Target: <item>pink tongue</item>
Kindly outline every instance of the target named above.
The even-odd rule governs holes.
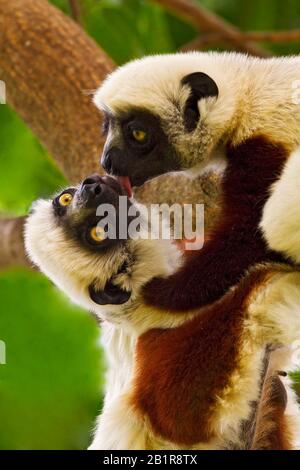
[[[128,176],[117,176],[117,179],[122,187],[124,188],[127,193],[128,197],[131,198],[132,196],[132,188],[130,180]]]

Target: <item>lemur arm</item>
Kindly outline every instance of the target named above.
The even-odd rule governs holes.
[[[284,346],[292,346],[294,342],[300,340],[300,271],[278,273],[273,275],[266,285],[261,287],[257,294],[250,301],[248,311],[250,324],[254,329],[256,340],[264,344],[280,344]]]
[[[258,260],[262,259],[264,252],[264,247],[257,246],[253,230],[249,226],[249,231],[245,233],[231,231],[218,240],[214,240],[206,245],[201,252],[185,254],[184,264],[177,272],[166,278],[156,278],[146,285],[143,292],[145,303],[164,309],[179,311],[186,309],[192,309],[209,304],[222,297],[229,288],[237,283],[242,275],[251,264],[253,253],[256,253]]]
[[[264,205],[269,196],[269,188],[279,176],[288,153],[285,148],[279,144],[273,144],[262,136],[250,139],[237,147],[228,147],[227,152],[228,165],[223,178],[222,218],[201,251],[186,253],[184,265],[176,273],[166,278],[156,278],[144,287],[144,298],[147,303],[158,307],[175,311],[199,307],[211,303],[220,298],[227,290],[238,282],[248,268],[257,263],[268,261],[282,261],[282,257],[269,249],[259,229],[259,225]]]
[[[135,413],[129,402],[129,395],[125,394],[116,398],[103,412],[98,419],[97,428],[92,443],[88,450],[143,450],[150,449],[150,440],[149,431],[145,425],[144,421]]]
[[[300,169],[300,148],[289,157],[282,174],[279,180],[273,185],[270,197],[264,207],[262,221],[261,219],[260,226],[265,238],[272,249],[286,254],[291,259],[300,264],[300,219],[299,215],[300,193],[299,177]]]

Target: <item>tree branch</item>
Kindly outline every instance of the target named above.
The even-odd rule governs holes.
[[[0,219],[0,232],[1,236],[0,255],[0,269],[9,267],[17,265],[24,266],[30,266],[29,262],[25,255],[23,243],[23,226],[25,219],[25,217],[16,218]]]
[[[279,42],[283,42],[300,41],[300,30],[292,30],[288,31],[275,31],[263,32],[259,31],[247,32],[239,32],[240,42],[254,41],[258,42],[262,41],[274,43]],[[181,47],[181,51],[188,51],[200,49],[204,47],[210,46],[218,44],[224,44],[228,43],[228,39],[221,33],[210,33],[208,34],[200,35],[188,43]]]
[[[69,0],[69,3],[72,17],[77,23],[81,24],[81,15],[80,6],[78,0]]]
[[[254,44],[250,41],[245,42],[240,40],[240,31],[235,27],[218,16],[192,0],[153,0],[154,2],[159,4],[174,14],[185,20],[199,30],[215,32],[223,35],[227,42],[228,42],[238,50],[254,56],[265,57],[269,55],[264,49]]]
[[[44,0],[0,0],[0,79],[6,83],[8,104],[19,114],[58,163],[64,174],[72,181],[77,181],[90,172],[99,169],[98,160],[103,140],[100,134],[100,115],[91,100],[91,92],[97,88],[114,66],[111,60],[75,22]]]
[[[242,37],[246,40],[257,41],[278,42],[300,41],[300,28],[295,30],[283,31],[265,31],[267,32],[260,31],[256,31],[241,33],[241,39]]]

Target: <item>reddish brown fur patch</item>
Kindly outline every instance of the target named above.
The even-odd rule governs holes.
[[[292,448],[291,437],[286,416],[284,415],[287,402],[287,394],[284,386],[276,371],[269,371],[264,384],[257,415],[254,435],[251,450],[291,450]]]
[[[195,308],[211,303],[221,298],[229,288],[237,283],[247,269],[259,262],[268,261],[283,261],[280,255],[268,249],[261,232],[258,227],[261,218],[264,205],[268,197],[270,186],[278,179],[288,154],[286,149],[280,144],[271,143],[263,135],[248,140],[235,147],[228,146],[227,152],[228,164],[223,180],[223,186],[222,216],[215,229],[210,235],[209,240],[199,252],[190,252],[186,254],[186,260],[182,268],[171,276],[165,279],[154,279],[144,288],[144,300],[150,305],[170,310],[178,311]]]
[[[133,401],[134,406],[144,415],[148,416],[155,433],[175,443],[187,446],[206,441],[213,437],[211,426],[217,399],[228,384],[233,371],[238,367],[240,349],[243,338],[243,326],[250,293],[265,281],[270,274],[266,268],[261,268],[250,274],[240,282],[238,288],[228,293],[218,302],[201,310],[196,318],[174,329],[154,329],[142,335],[138,341],[136,353],[136,371]]]

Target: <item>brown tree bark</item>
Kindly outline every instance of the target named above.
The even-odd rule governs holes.
[[[91,102],[91,94],[101,83],[105,77],[114,67],[113,63],[91,38],[70,18],[44,0],[0,0],[0,79],[6,83],[8,104],[17,112],[34,132],[44,146],[57,161],[64,174],[72,181],[77,181],[92,170],[99,169],[98,160],[99,150],[103,142],[100,131],[100,118],[99,113]]]
[[[1,235],[0,256],[0,268],[6,268],[18,265],[19,266],[29,266],[30,264],[25,254],[23,246],[23,226],[25,218],[23,217],[16,218],[0,219],[0,231]]]

